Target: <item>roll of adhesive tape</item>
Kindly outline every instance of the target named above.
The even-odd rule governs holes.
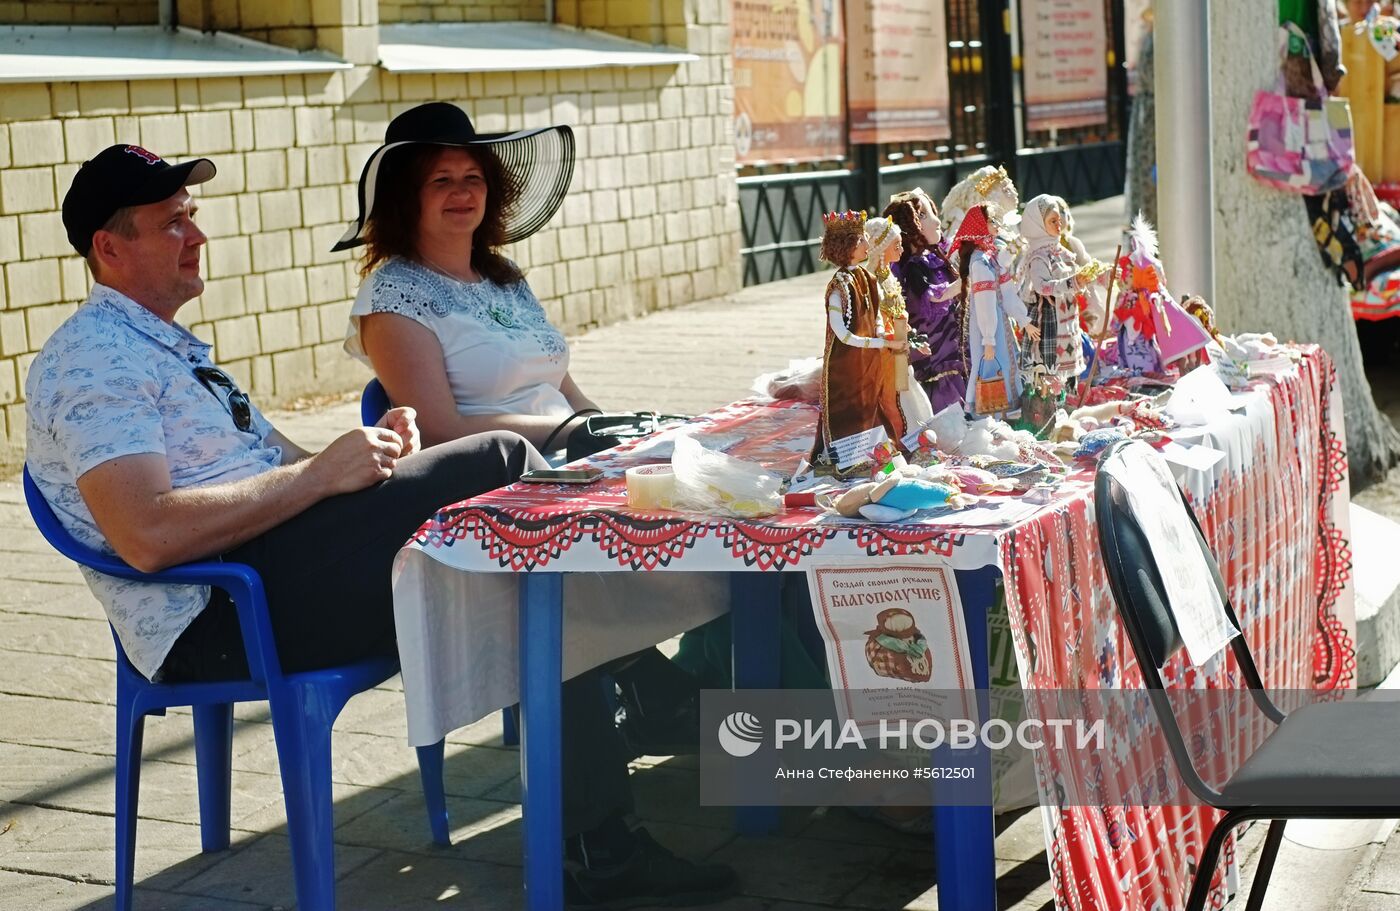
[[[673,507],[675,490],[675,478],[671,464],[657,464],[628,468],[625,473],[628,506],[643,509],[669,509]]]

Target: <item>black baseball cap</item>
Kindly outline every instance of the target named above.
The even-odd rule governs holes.
[[[120,144],[108,147],[81,166],[63,200],[62,218],[69,241],[81,256],[88,256],[94,235],[120,208],[149,204],[167,199],[185,186],[202,183],[214,177],[217,170],[210,160],[201,158],[173,165],[140,146]]]

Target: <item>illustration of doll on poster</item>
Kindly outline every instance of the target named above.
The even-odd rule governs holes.
[[[807,576],[818,627],[825,642],[829,672],[842,721],[853,720],[863,729],[878,729],[882,720],[914,719],[977,719],[977,706],[962,608],[953,570],[948,566],[929,563],[926,556],[916,562],[906,559],[815,562],[809,565]]]

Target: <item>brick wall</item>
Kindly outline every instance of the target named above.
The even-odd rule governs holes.
[[[543,21],[545,17],[545,0],[380,0],[380,21],[386,23],[458,22],[469,21]]]
[[[43,0],[43,2],[0,2],[0,24],[70,24],[81,25],[154,24],[158,22],[158,0]]]
[[[13,461],[24,435],[23,382],[34,352],[85,296],[89,282],[84,262],[67,246],[57,207],[80,161],[112,142],[136,142],[175,160],[198,154],[214,159],[220,175],[201,188],[198,221],[211,238],[205,261],[206,293],[181,311],[180,321],[215,345],[215,356],[265,405],[313,392],[343,392],[363,383],[366,373],[340,349],[349,306],[358,285],[353,254],[327,252],[355,211],[355,180],[392,116],[416,102],[439,99],[461,103],[484,132],[562,122],[575,127],[580,157],[570,195],[550,226],[507,252],[521,264],[552,319],[568,332],[731,291],[739,287],[737,195],[734,180],[727,28],[718,3],[687,1],[682,24],[661,27],[701,59],[681,66],[541,72],[394,76],[370,65],[328,76],[7,85],[0,93],[0,271],[0,457]],[[330,39],[355,49],[366,26],[362,20],[346,22]]]
[[[319,48],[328,50],[352,62],[371,64],[377,61],[378,0],[175,0],[176,21],[181,25],[204,31],[227,31],[253,39],[300,50]]]

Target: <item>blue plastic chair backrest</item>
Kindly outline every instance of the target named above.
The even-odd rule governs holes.
[[[215,586],[227,591],[237,611],[252,679],[256,684],[281,678],[282,674],[277,657],[261,579],[253,568],[244,564],[208,561],[183,564],[153,573],[143,573],[116,557],[104,554],[77,541],[63,526],[42,494],[26,466],[23,471],[22,483],[27,506],[38,529],[47,542],[64,556],[78,564],[118,578],[151,583]]]
[[[370,380],[363,391],[361,401],[361,418],[363,426],[374,426],[391,407],[391,401],[379,380],[375,378]]]

